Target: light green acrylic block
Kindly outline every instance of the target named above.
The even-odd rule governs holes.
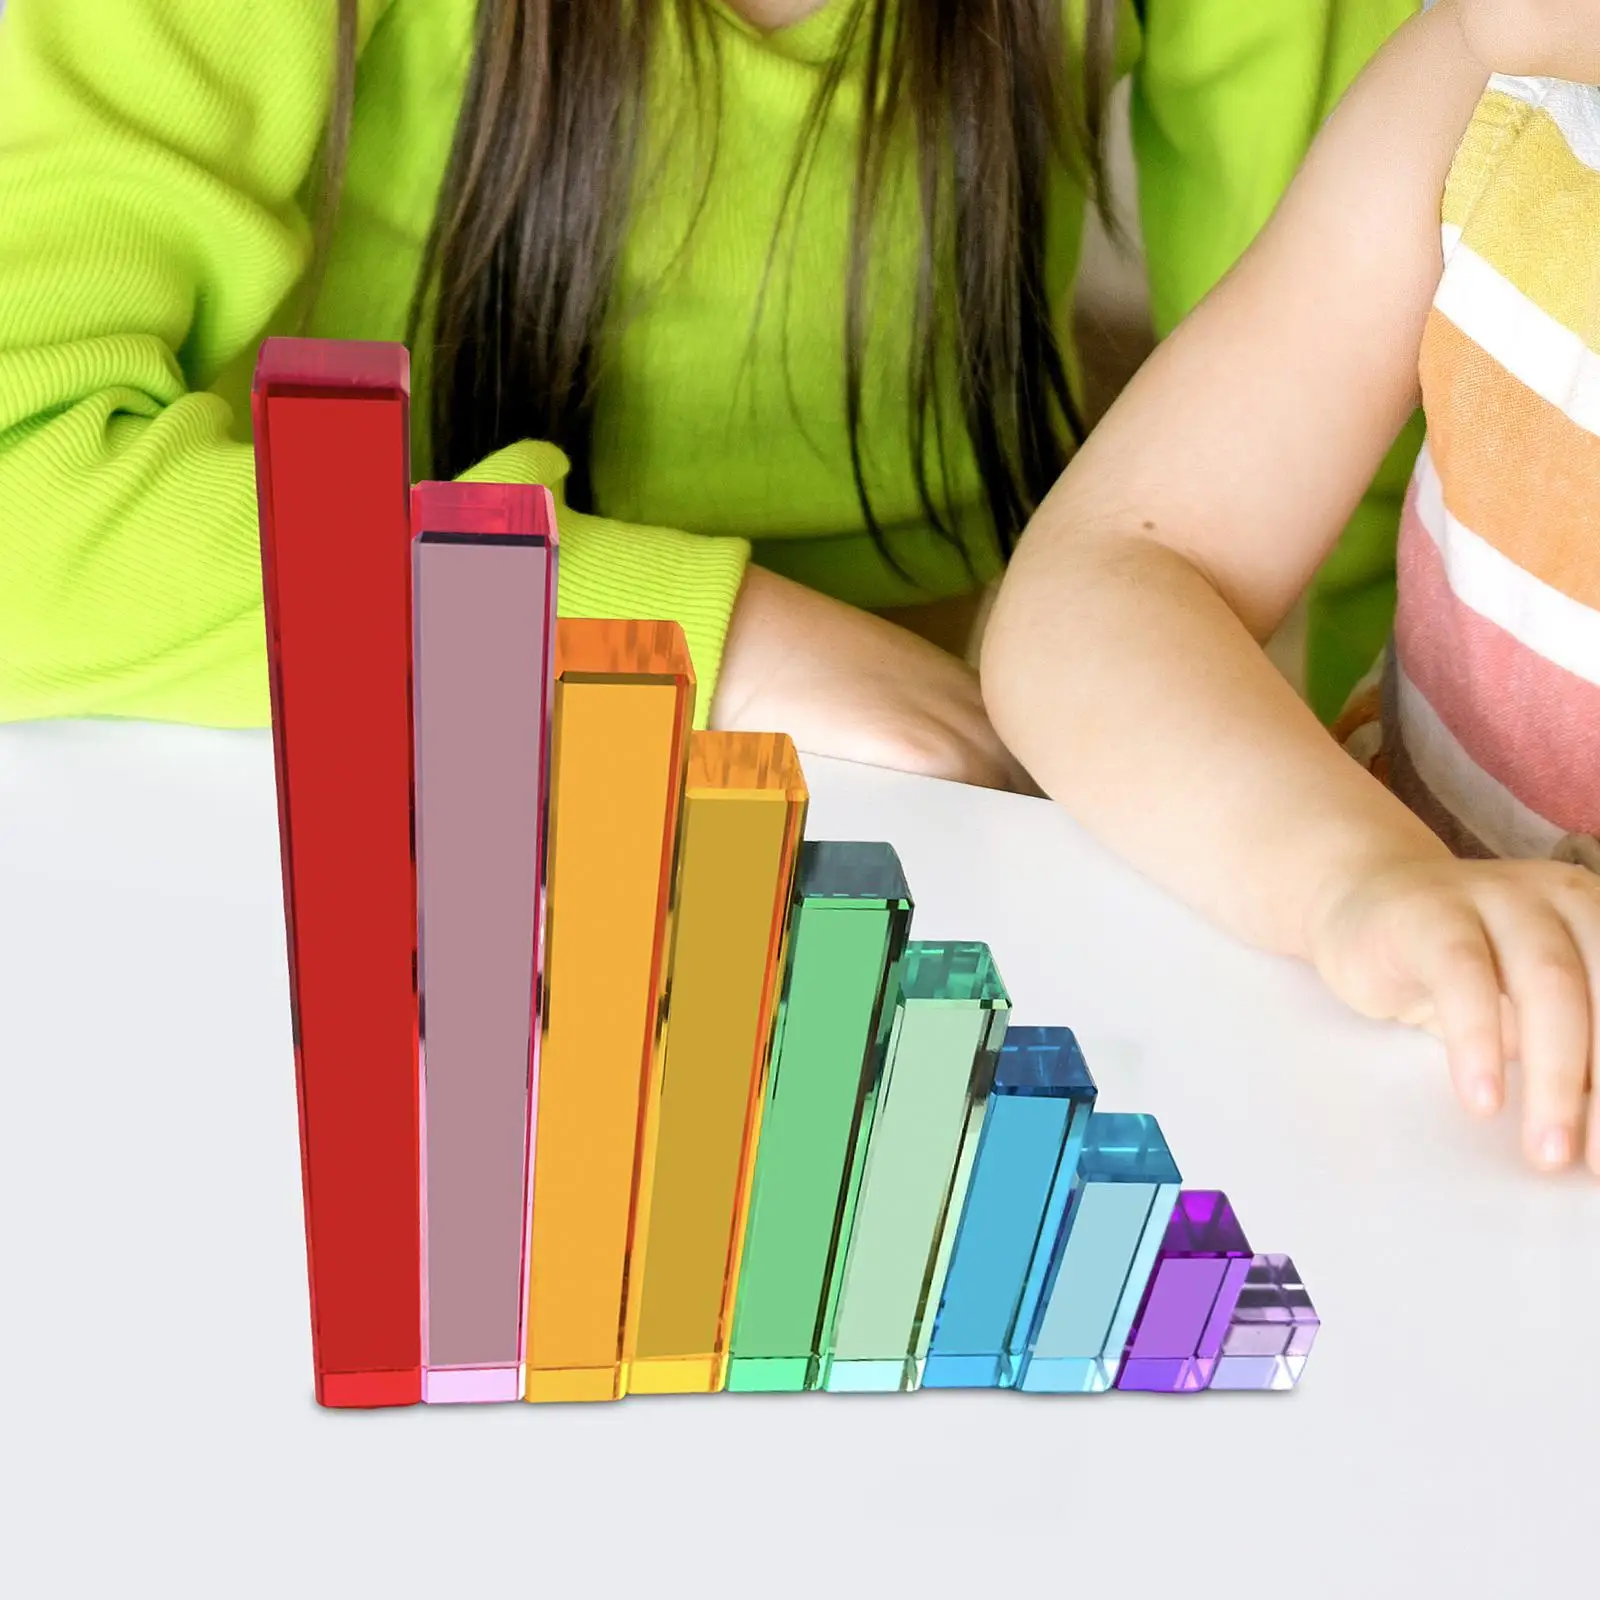
[[[844,1253],[835,1313],[827,1336],[819,1386],[834,1392],[915,1388],[920,1379],[967,1189],[998,1052],[1006,1030],[1011,1005],[989,950],[983,943],[908,943],[901,990],[847,1249]]]

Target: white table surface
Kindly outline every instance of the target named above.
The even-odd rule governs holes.
[[[300,1190],[269,739],[124,724],[0,728],[0,1177],[6,1243],[0,1585],[14,1595],[315,1596],[948,1595],[1290,1596],[1521,1596],[1595,1594],[1594,1513],[1600,1509],[1600,1187],[1535,1178],[1518,1166],[1510,1125],[1476,1126],[1454,1111],[1432,1041],[1350,1018],[1304,972],[1233,945],[1106,856],[1049,805],[812,759],[812,837],[888,838],[899,849],[917,902],[916,935],[989,940],[1022,1020],[1076,1028],[1108,1108],[1155,1112],[1191,1185],[1226,1188],[1255,1247],[1291,1253],[1325,1322],[1301,1390],[1289,1396],[1031,1398],[995,1393],[630,1400],[619,1405],[323,1413],[312,1404]]]

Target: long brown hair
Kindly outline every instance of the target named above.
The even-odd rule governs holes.
[[[860,439],[872,225],[900,138],[911,137],[923,223],[907,384],[907,441],[922,507],[931,525],[967,553],[953,520],[939,407],[940,361],[952,361],[964,421],[1001,549],[1008,550],[1082,435],[1046,290],[1047,192],[1054,162],[1067,161],[1104,211],[1105,107],[1111,84],[1115,0],[1088,0],[1081,71],[1069,75],[1062,0],[832,0],[852,8],[803,126],[783,207],[788,212],[844,75],[847,51],[863,48],[866,70],[842,330],[847,360],[844,404],[855,484],[866,526],[891,562],[866,483]],[[672,7],[701,97],[715,93],[715,45],[702,0],[478,0],[475,53],[411,314],[411,340],[432,317],[430,416],[433,474],[451,477],[500,446],[525,437],[557,442],[574,462],[568,500],[583,506],[604,331],[641,148],[652,49]],[[353,93],[355,0],[340,0],[341,41],[325,194],[336,194]],[[929,482],[930,430],[942,484]]]

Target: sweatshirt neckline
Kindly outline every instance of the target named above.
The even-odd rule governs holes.
[[[706,4],[725,25],[749,39],[756,47],[777,55],[807,63],[822,63],[832,58],[848,26],[854,7],[854,0],[824,0],[817,10],[796,22],[771,30],[763,30],[744,17],[726,0],[705,0]]]

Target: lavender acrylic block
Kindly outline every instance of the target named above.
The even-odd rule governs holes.
[[[1201,1391],[1210,1385],[1252,1262],[1252,1252],[1225,1193],[1212,1190],[1182,1190],[1168,1222],[1146,1292],[1131,1331],[1117,1385],[1118,1389],[1170,1393]]]
[[[1213,1389],[1267,1391],[1292,1389],[1300,1379],[1321,1323],[1291,1258],[1280,1253],[1254,1256],[1225,1336],[1210,1384]]]

